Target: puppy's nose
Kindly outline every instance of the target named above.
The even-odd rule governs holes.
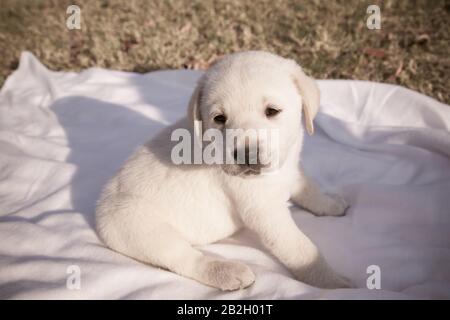
[[[260,161],[259,157],[258,150],[257,148],[250,148],[247,146],[244,148],[240,149],[236,149],[233,151],[233,155],[234,159],[237,165],[238,164],[249,166],[260,166]]]

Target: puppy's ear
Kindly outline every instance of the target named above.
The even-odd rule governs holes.
[[[318,112],[320,100],[320,92],[316,83],[314,79],[308,76],[303,72],[302,68],[292,61],[295,65],[294,70],[294,74],[292,75],[294,83],[298,90],[302,98],[303,109],[303,113],[305,125],[307,131],[311,136],[314,132],[313,120]]]
[[[200,134],[202,124],[201,123],[202,119],[201,115],[200,106],[202,96],[203,86],[203,79],[200,79],[190,99],[188,110],[188,117],[189,121],[193,126],[194,134],[197,139],[201,139]]]

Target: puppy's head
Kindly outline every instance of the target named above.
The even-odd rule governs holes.
[[[266,168],[273,170],[281,166],[291,152],[298,152],[303,140],[302,116],[308,133],[313,134],[313,120],[319,108],[319,91],[313,79],[305,75],[296,62],[266,52],[250,51],[226,56],[212,66],[200,80],[189,104],[188,116],[197,135],[210,129],[220,130],[224,138],[223,150],[226,160],[222,167],[227,174],[244,176],[260,174]]]

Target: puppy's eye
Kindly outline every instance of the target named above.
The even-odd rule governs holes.
[[[227,120],[226,116],[224,115],[218,115],[213,118],[214,119],[214,123],[215,122],[218,124],[224,124]]]
[[[282,111],[280,110],[275,108],[275,107],[270,106],[268,107],[267,107],[265,111],[265,115],[268,117],[273,117],[280,113]]]

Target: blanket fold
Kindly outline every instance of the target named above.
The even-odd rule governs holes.
[[[143,264],[109,250],[98,239],[94,230],[94,206],[102,187],[137,146],[149,139],[162,128],[184,116],[189,97],[201,72],[182,70],[162,71],[138,74],[92,68],[79,73],[49,71],[31,53],[23,52],[18,69],[7,80],[0,92],[0,298],[63,299],[142,299],[265,299],[366,298],[371,299],[450,298],[450,107],[435,100],[399,86],[359,81],[329,80],[318,81],[322,95],[320,112],[316,119],[316,134],[306,137],[302,158],[305,169],[326,191],[342,193],[351,206],[345,218],[317,217],[292,205],[291,210],[296,223],[319,247],[333,268],[353,281],[358,289],[321,290],[294,280],[287,270],[263,248],[253,234],[244,230],[231,238],[200,248],[206,252],[247,263],[256,273],[256,283],[248,289],[234,292],[221,292],[167,271]],[[379,266],[381,289],[367,289],[367,282],[372,274],[370,266]]]

